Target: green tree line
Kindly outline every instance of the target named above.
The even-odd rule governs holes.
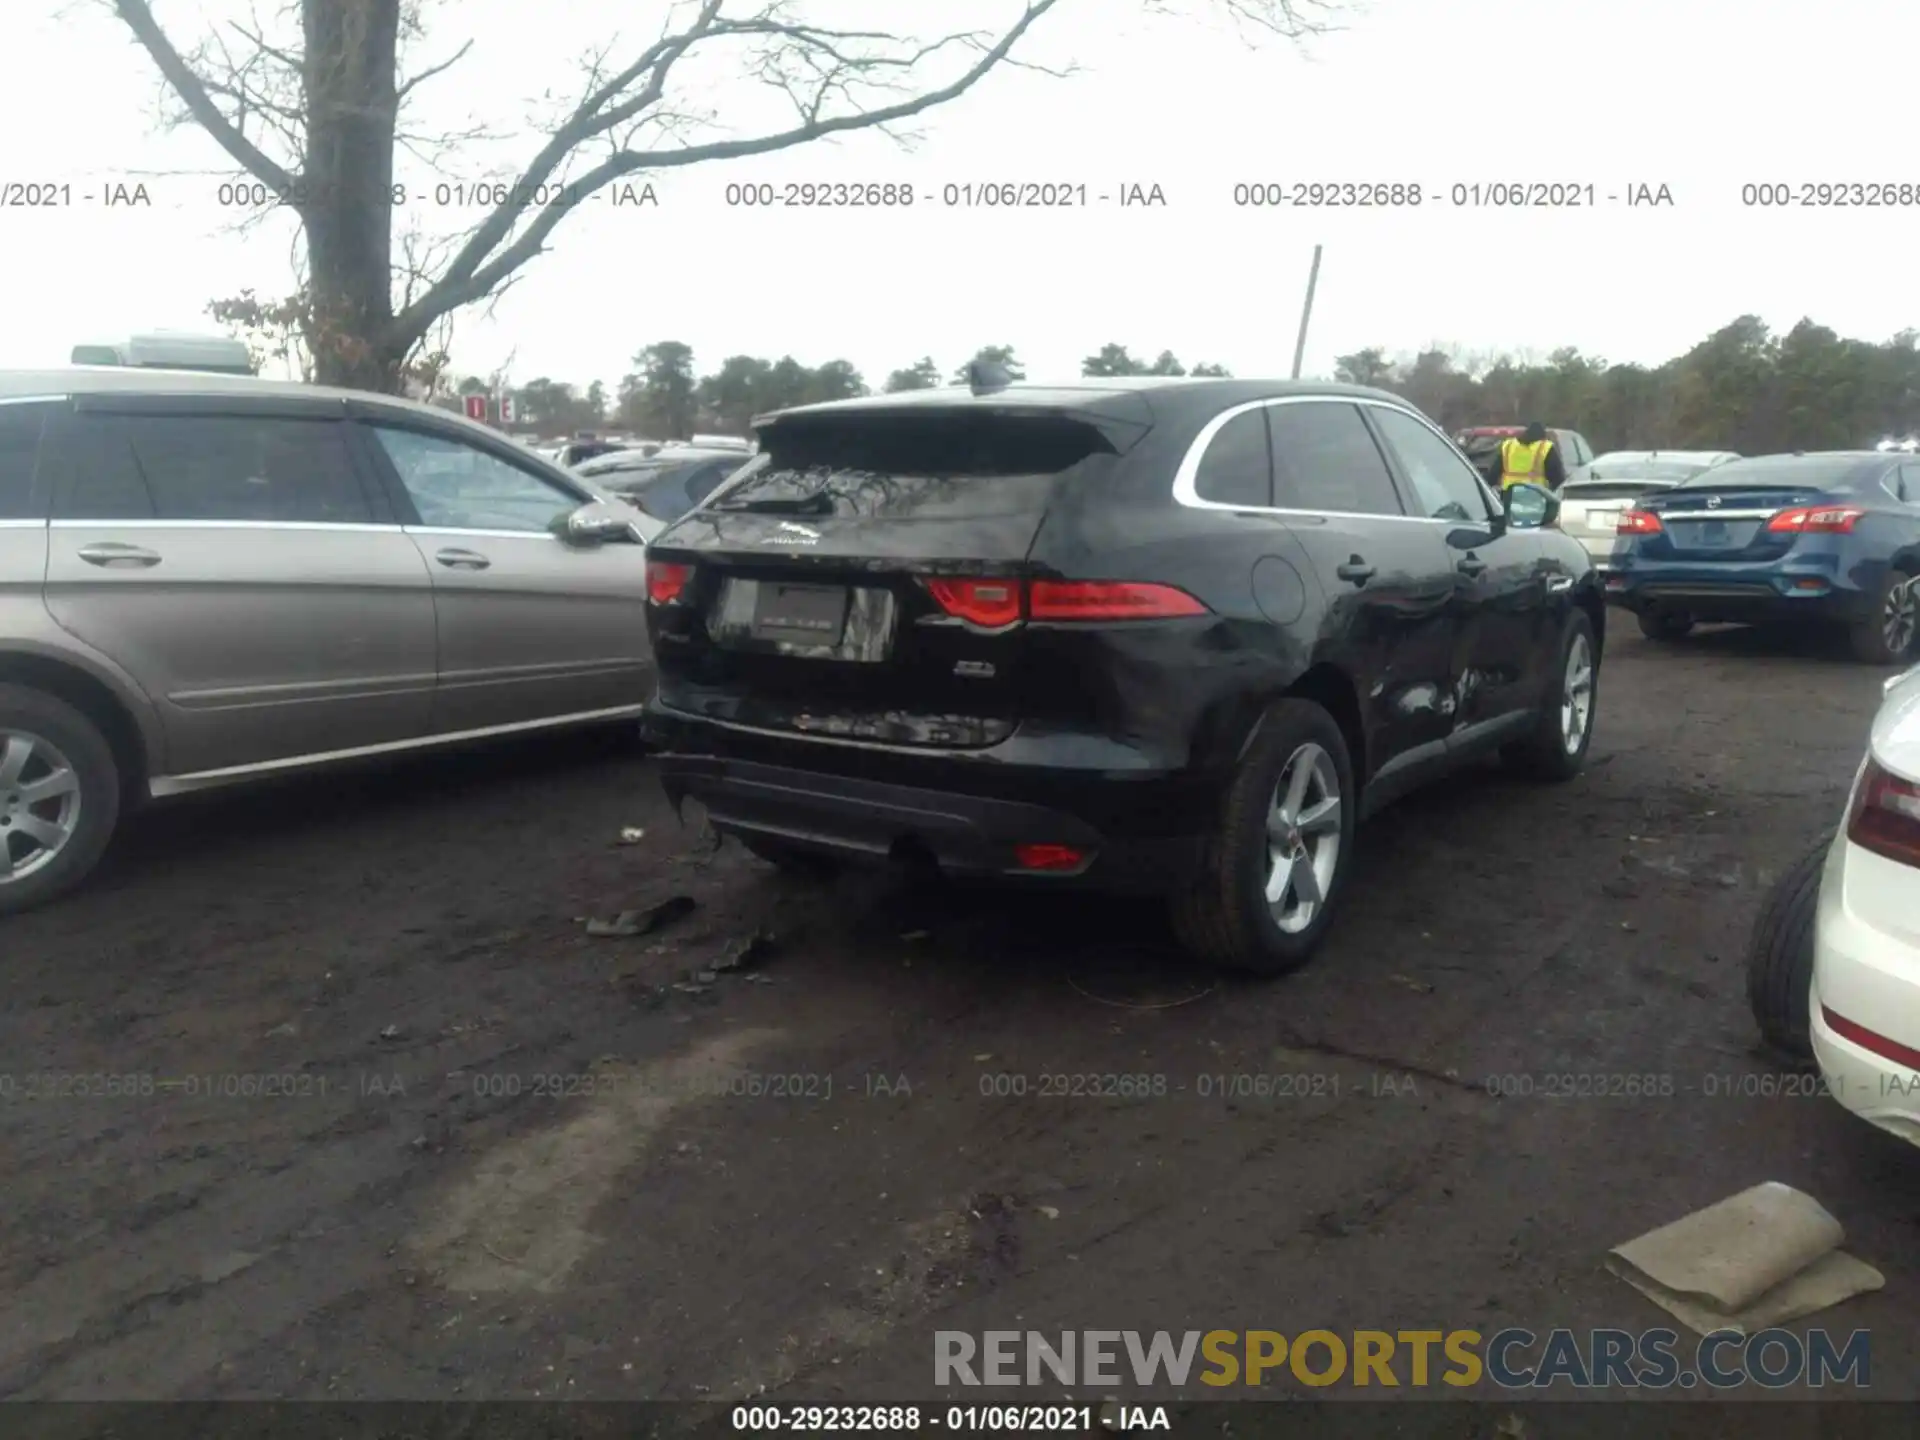
[[[1906,330],[1881,343],[1849,338],[1807,319],[1777,335],[1758,317],[1746,314],[1660,366],[1613,364],[1566,347],[1541,362],[1466,357],[1457,349],[1436,346],[1407,359],[1391,360],[1377,347],[1338,358],[1336,378],[1398,392],[1450,431],[1470,424],[1541,422],[1582,432],[1597,449],[1730,449],[1745,454],[1856,447],[1920,430],[1920,331]]]
[[[1616,364],[1564,347],[1542,361],[1471,355],[1443,345],[1397,360],[1378,347],[1338,357],[1335,378],[1398,392],[1449,430],[1472,424],[1541,422],[1581,431],[1598,448],[1723,448],[1753,454],[1799,449],[1849,448],[1920,430],[1920,331],[1906,330],[1881,343],[1848,338],[1806,319],[1780,335],[1750,314],[1723,327],[1684,353],[1660,365]],[[642,348],[618,383],[577,386],[542,377],[515,388],[517,429],[551,435],[612,427],[665,440],[701,433],[747,434],[753,416],[789,406],[962,382],[968,365],[945,368],[929,355],[890,373],[873,388],[853,363],[732,355],[704,375],[689,344],[665,340]],[[1186,366],[1170,351],[1148,358],[1110,342],[1083,359],[1080,373],[1089,377],[1136,375],[1226,375],[1218,365]],[[969,359],[998,363],[1019,379],[1026,371],[1012,345],[983,346]],[[470,378],[455,393],[491,393],[491,381]]]
[[[776,360],[746,355],[727,356],[712,373],[699,374],[692,348],[680,341],[663,341],[643,347],[612,391],[600,380],[581,387],[543,376],[505,390],[515,399],[514,431],[555,435],[614,428],[658,439],[683,439],[695,433],[748,434],[753,416],[792,406],[863,396],[873,392],[853,363],[838,359],[811,366],[787,355]],[[1025,378],[1025,368],[1011,345],[982,346],[969,360],[948,372],[929,356],[890,373],[879,388],[887,394],[964,382],[970,363],[985,362],[1001,365],[1016,378]],[[1082,362],[1084,376],[1156,375],[1226,375],[1218,365],[1199,364],[1189,372],[1172,352],[1163,351],[1151,360],[1136,359],[1125,345],[1109,343]],[[473,376],[457,383],[439,403],[458,409],[467,395],[497,393],[497,381]]]

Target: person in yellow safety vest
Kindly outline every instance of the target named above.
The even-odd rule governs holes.
[[[1544,425],[1536,421],[1527,426],[1521,437],[1504,439],[1499,450],[1500,462],[1499,487],[1502,491],[1517,483],[1528,483],[1558,492],[1566,478],[1565,468],[1557,447],[1548,436]]]

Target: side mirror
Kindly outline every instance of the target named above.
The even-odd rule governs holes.
[[[1527,483],[1520,483],[1508,487],[1502,494],[1503,515],[1509,528],[1516,529],[1550,528],[1556,521],[1560,510],[1560,501],[1550,490]]]
[[[616,502],[593,501],[557,518],[553,526],[554,533],[565,543],[576,547],[587,548],[607,543],[645,543],[633,518],[631,508]]]

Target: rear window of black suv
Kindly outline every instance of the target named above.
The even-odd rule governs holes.
[[[762,434],[763,460],[759,467],[730,484],[710,505],[711,510],[764,510],[781,513],[875,517],[910,512],[921,518],[1003,512],[1042,505],[1055,481],[1069,471],[1111,464],[1119,454],[1112,440],[1091,422],[1055,413],[1015,414],[960,409],[946,412],[878,413],[798,418],[769,426]]]

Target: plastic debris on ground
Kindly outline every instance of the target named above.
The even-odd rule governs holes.
[[[610,919],[586,919],[585,931],[590,936],[627,938],[650,934],[693,913],[699,904],[692,896],[676,895],[647,909],[621,912]]]
[[[1845,1235],[1839,1222],[1809,1195],[1777,1182],[1766,1182],[1648,1233],[1611,1251],[1605,1267],[1700,1335],[1728,1329],[1747,1336],[1816,1313],[1856,1295],[1884,1287],[1885,1279],[1878,1271],[1840,1250]]]

